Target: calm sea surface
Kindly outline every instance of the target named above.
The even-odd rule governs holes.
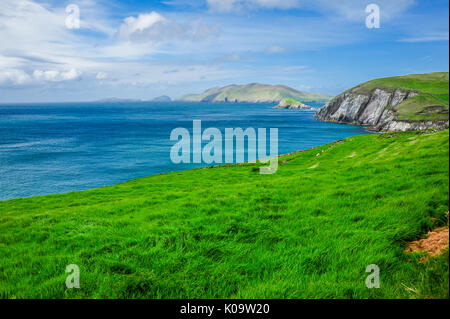
[[[170,141],[170,133],[174,128],[183,127],[192,131],[192,120],[202,120],[202,128],[217,127],[223,134],[225,128],[278,128],[279,140],[279,154],[317,146],[350,136],[368,133],[362,127],[314,121],[314,111],[272,109],[274,104],[230,104],[150,103],[142,102],[138,103],[92,103],[13,105],[0,105],[0,200],[89,189],[121,182],[154,174],[198,167],[203,164],[173,164],[170,158],[170,149],[175,142]]]

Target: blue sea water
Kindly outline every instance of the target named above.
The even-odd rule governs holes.
[[[193,168],[208,164],[173,164],[170,158],[170,149],[176,143],[170,140],[170,133],[174,128],[183,127],[192,131],[193,120],[201,120],[203,129],[210,127],[216,127],[224,133],[225,128],[278,128],[279,142],[279,155],[324,144],[347,137],[367,133],[363,127],[315,121],[314,111],[273,109],[274,104],[249,104],[169,103],[137,102],[135,103],[85,103],[18,105],[0,105],[0,200],[81,190],[119,183],[132,179],[160,173]]]

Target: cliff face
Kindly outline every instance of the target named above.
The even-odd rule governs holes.
[[[374,89],[370,92],[360,93],[357,88],[345,92],[334,98],[323,107],[317,114],[317,118],[321,120],[339,123],[346,123],[372,126],[375,130],[382,131],[401,131],[425,129],[429,128],[434,129],[447,129],[449,124],[448,120],[438,121],[426,120],[408,121],[395,119],[395,107],[407,99],[417,96],[418,92],[402,90],[390,90],[379,88]]]

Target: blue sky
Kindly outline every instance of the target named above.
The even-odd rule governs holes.
[[[439,71],[448,71],[449,47],[449,1],[435,0],[339,0],[155,0],[151,1],[87,0],[54,1],[32,0],[3,0],[0,10],[0,103],[14,102],[83,101],[112,97],[123,98],[148,99],[164,94],[176,98],[188,93],[198,93],[210,87],[255,82],[287,85],[300,90],[336,94],[361,82],[379,77]],[[377,4],[380,9],[380,28],[366,28],[366,5]],[[80,12],[80,28],[67,28],[66,6],[76,4]]]

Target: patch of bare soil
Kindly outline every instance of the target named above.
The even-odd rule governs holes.
[[[427,238],[414,241],[409,243],[405,251],[406,253],[415,252],[426,252],[427,256],[423,257],[420,261],[424,261],[430,256],[437,256],[446,249],[449,245],[449,227],[442,227],[428,233]]]

